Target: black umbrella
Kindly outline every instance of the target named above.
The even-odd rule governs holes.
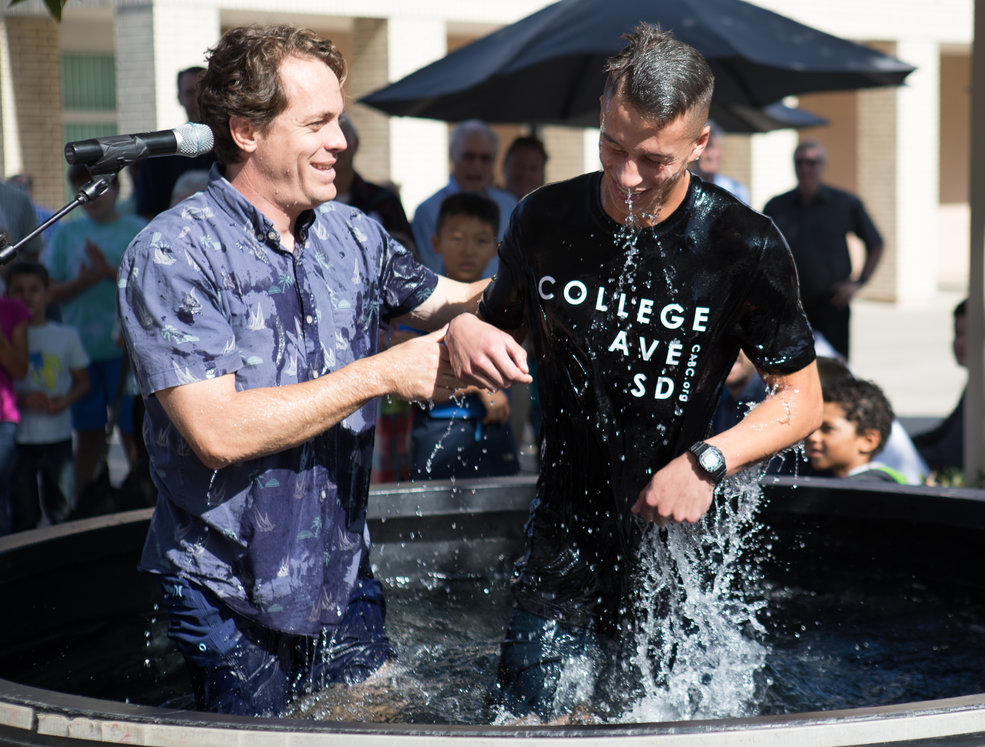
[[[741,0],[562,0],[470,44],[392,84],[363,98],[362,102],[391,114],[455,121],[476,117],[487,121],[541,124],[582,124],[594,113],[596,125],[604,61],[623,47],[622,34],[630,32],[642,20],[673,31],[676,37],[698,49],[708,60],[716,77],[715,106],[761,109],[789,95],[818,91],[846,90],[900,84],[914,68],[873,49],[837,38]]]

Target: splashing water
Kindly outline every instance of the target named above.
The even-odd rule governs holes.
[[[758,618],[766,603],[751,592],[756,579],[754,549],[757,530],[756,512],[762,497],[756,470],[748,470],[722,484],[709,515],[696,524],[671,525],[665,530],[649,529],[641,548],[643,570],[639,580],[639,625],[629,663],[641,680],[640,696],[622,717],[626,723],[699,718],[737,717],[752,714],[764,683],[762,672],[769,651],[760,641],[765,631]]]

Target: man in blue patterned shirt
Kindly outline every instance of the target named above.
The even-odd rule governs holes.
[[[123,328],[146,405],[145,435],[159,496],[140,566],[161,576],[171,623],[169,632],[188,662],[199,707],[220,712],[269,715],[282,713],[293,695],[337,682],[351,683],[366,679],[394,654],[384,631],[382,590],[369,571],[366,519],[376,398],[388,393],[409,401],[444,396],[460,385],[449,365],[441,328],[458,312],[475,308],[484,282],[466,285],[433,275],[364,213],[335,202],[334,163],[346,144],[339,126],[346,64],[333,44],[305,30],[281,26],[232,29],[215,46],[198,92],[202,116],[214,131],[217,162],[207,189],[156,218],[131,244],[120,270],[119,299]],[[379,352],[379,322],[402,317],[414,326],[438,331]],[[525,370],[523,350],[507,337],[502,350]]]

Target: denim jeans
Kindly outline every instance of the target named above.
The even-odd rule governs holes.
[[[519,718],[535,712],[545,722],[565,714],[584,701],[593,688],[601,666],[599,640],[591,629],[573,626],[514,608],[502,646],[497,682],[493,696],[493,702]]]
[[[385,607],[380,583],[371,578],[359,578],[342,621],[336,629],[326,629],[320,637],[293,635],[262,627],[235,613],[210,592],[181,578],[163,575],[161,582],[170,623],[168,634],[184,656],[192,680],[198,709],[220,713],[260,716],[282,715],[292,696],[314,692],[336,683],[353,684],[364,680],[396,655],[384,631]]]

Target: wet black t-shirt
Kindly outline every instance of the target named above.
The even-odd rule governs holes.
[[[741,347],[760,370],[781,374],[798,371],[814,359],[813,336],[799,304],[797,277],[789,249],[770,219],[749,208],[726,192],[693,176],[680,208],[654,228],[625,229],[604,213],[599,197],[599,172],[541,188],[518,204],[500,248],[499,272],[484,294],[480,316],[505,330],[528,326],[534,343],[543,420],[542,469],[526,530],[526,550],[516,567],[512,592],[521,607],[537,614],[578,623],[616,613],[636,550],[640,526],[629,510],[653,473],[706,435],[725,377]]]

